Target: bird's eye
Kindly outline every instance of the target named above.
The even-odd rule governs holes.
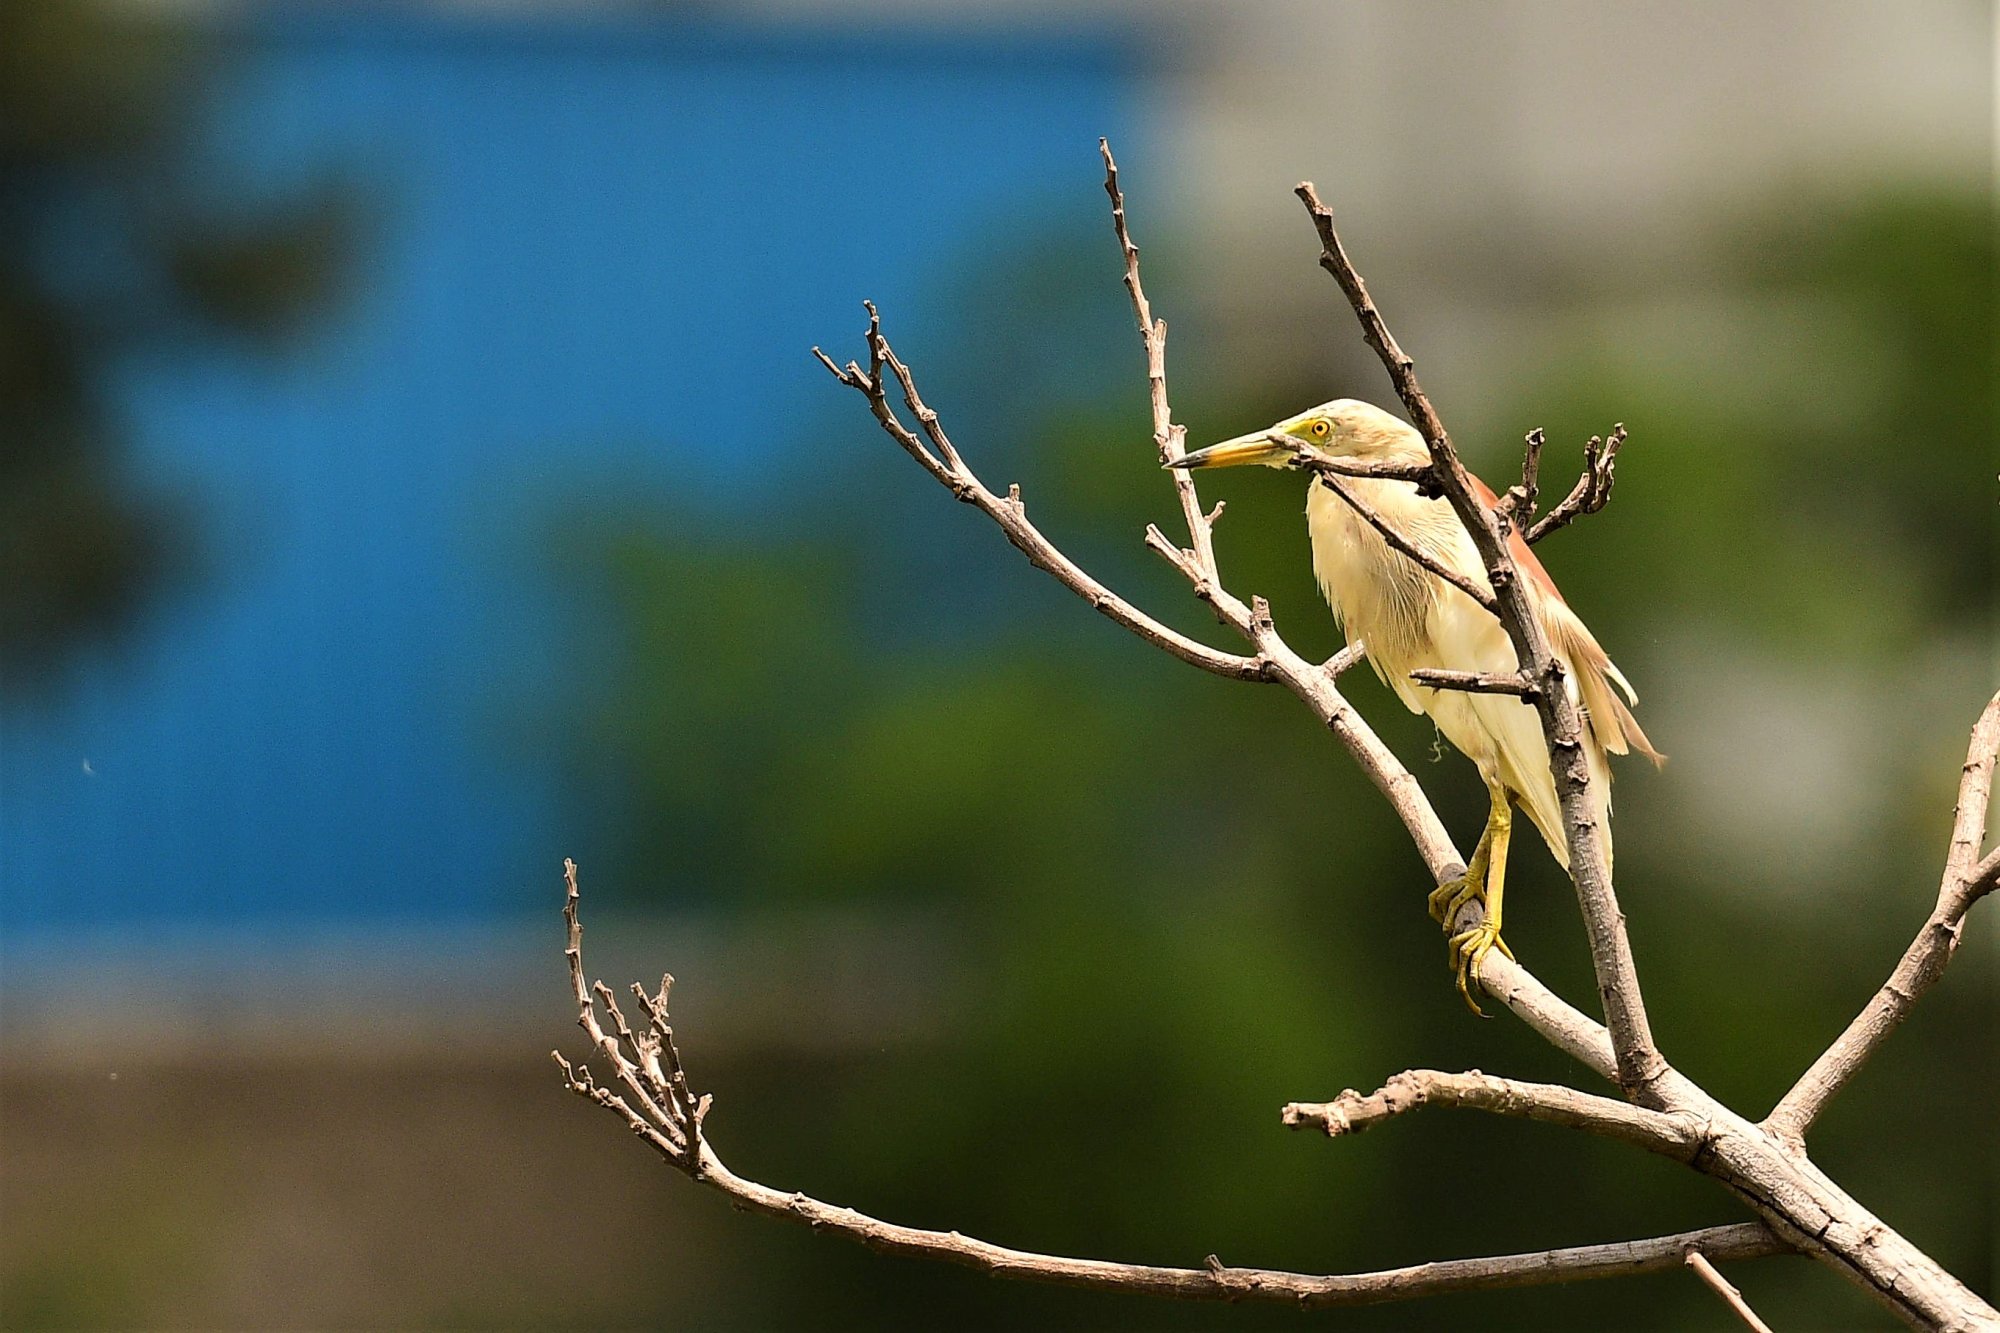
[[[1324,439],[1328,435],[1330,428],[1328,423],[1322,419],[1311,423],[1310,432],[1315,438]]]

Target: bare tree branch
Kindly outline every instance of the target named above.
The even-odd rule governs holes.
[[[1770,1133],[1798,1145],[1827,1103],[1858,1074],[1865,1063],[1894,1032],[1918,1001],[1941,976],[1961,942],[1963,918],[2000,877],[2000,851],[1975,864],[1983,838],[2000,742],[2000,693],[1989,702],[1972,729],[1957,802],[1953,832],[1934,909],[1888,979],[1856,1017],[1776,1105],[1764,1123]]]
[[[1521,481],[1500,497],[1498,508],[1501,515],[1514,527],[1520,528],[1532,521],[1539,493],[1538,481],[1540,460],[1546,437],[1541,427],[1528,431],[1525,438]]]
[[[1165,371],[1166,322],[1154,317],[1140,280],[1139,251],[1130,235],[1117,166],[1107,139],[1099,138],[1100,153],[1105,169],[1105,189],[1110,199],[1113,227],[1126,266],[1124,279],[1145,350],[1154,439],[1159,460],[1165,465],[1185,456],[1184,429],[1172,422]],[[1188,526],[1195,562],[1209,581],[1220,583],[1211,530],[1221,511],[1220,506],[1211,514],[1203,514],[1194,482],[1185,472],[1175,471],[1175,487]]]
[[[1340,241],[1332,216],[1309,181],[1295,189],[1313,221],[1322,244],[1320,263],[1337,281],[1360,323],[1365,341],[1379,354],[1399,397],[1426,443],[1443,492],[1481,554],[1497,604],[1496,613],[1513,644],[1523,674],[1541,686],[1535,705],[1541,717],[1565,825],[1571,870],[1589,942],[1598,987],[1617,1056],[1620,1085],[1643,1100],[1654,1097],[1652,1087],[1670,1068],[1653,1041],[1622,913],[1616,899],[1590,793],[1591,778],[1581,739],[1581,719],[1576,703],[1561,685],[1561,668],[1519,582],[1505,536],[1494,514],[1480,501],[1440,419],[1417,380],[1413,362],[1396,343]]]
[[[1497,673],[1421,668],[1410,673],[1411,680],[1432,688],[1514,695],[1530,702],[1538,696],[1540,688],[1536,682],[1518,673]]]
[[[1865,1288],[1905,1319],[1933,1328],[2000,1328],[2000,1314],[1901,1235],[1881,1223],[1775,1135],[1744,1121],[1667,1064],[1652,1041],[1626,931],[1597,831],[1576,706],[1519,583],[1498,516],[1481,504],[1435,411],[1416,380],[1411,360],[1394,342],[1339,240],[1330,214],[1308,182],[1297,189],[1321,236],[1321,262],[1341,287],[1431,453],[1444,494],[1479,550],[1499,604],[1497,615],[1513,644],[1522,672],[1542,686],[1537,701],[1562,810],[1571,866],[1622,1089],[1645,1105],[1691,1112],[1710,1121],[1710,1148],[1691,1165],[1721,1181],[1775,1226]],[[1580,1049],[1589,1043],[1536,998],[1541,1017]],[[1488,953],[1480,984],[1498,957],[1504,975],[1507,960],[1497,950]]]
[[[690,1145],[698,1146],[698,1129],[684,1104],[676,1101],[674,1090],[623,1055],[627,1048],[638,1050],[638,1043],[602,982],[594,988],[612,1014],[617,1037],[606,1033],[598,1019],[591,988],[586,986],[581,957],[580,890],[574,860],[564,860],[566,894],[563,912],[567,928],[566,954],[579,1023],[601,1055],[611,1062],[614,1072],[638,1100],[646,1115],[636,1112],[616,1094],[592,1082],[588,1069],[576,1070],[558,1053],[553,1053],[570,1088],[621,1114],[633,1129],[671,1157],[677,1153],[683,1163],[691,1162]],[[654,1100],[658,1091],[665,1101]]]
[[[1524,532],[1524,539],[1531,545],[1583,515],[1599,512],[1608,502],[1613,489],[1616,455],[1628,436],[1623,423],[1616,423],[1609,437],[1592,436],[1585,445],[1584,470],[1569,495],[1544,517]]]
[[[1969,873],[1964,890],[1967,907],[2000,885],[2000,848],[1990,853]]]
[[[1365,644],[1359,640],[1352,640],[1321,664],[1323,671],[1336,681],[1348,671],[1361,664],[1366,658]]]
[[[885,431],[942,484],[989,516],[1033,565],[1049,573],[1108,618],[1178,658],[1212,673],[1239,680],[1269,680],[1269,666],[1257,658],[1222,652],[1190,638],[1143,613],[1090,576],[1047,540],[1028,519],[1016,487],[1003,497],[990,491],[960,458],[938,420],[917,394],[912,376],[880,332],[879,315],[870,304],[868,342],[878,368],[872,374],[851,362],[841,368],[816,347],[813,352],[835,377],[864,396]],[[904,425],[890,404],[880,367],[886,365],[893,373],[937,454]]]
[[[1334,457],[1300,444],[1296,469],[1331,477],[1392,480],[1414,483],[1420,493],[1436,485],[1434,473],[1428,464],[1402,464],[1384,461]],[[1269,438],[1289,438],[1273,433]]]
[[[1378,511],[1365,501],[1338,475],[1327,473],[1322,476],[1323,484],[1374,528],[1387,544],[1425,569],[1458,589],[1487,611],[1497,612],[1497,604],[1493,593],[1486,587],[1460,573],[1408,539]]]
[[[594,1080],[589,1068],[551,1052],[569,1089],[611,1111],[674,1168],[750,1210],[806,1224],[883,1252],[962,1265],[1000,1277],[1123,1293],[1221,1301],[1280,1301],[1312,1308],[1402,1300],[1448,1292],[1547,1284],[1666,1270],[1680,1264],[1690,1245],[1735,1259],[1782,1253],[1789,1249],[1762,1223],[1735,1224],[1649,1239],[1472,1259],[1431,1262],[1403,1268],[1344,1275],[1316,1275],[1224,1265],[1212,1255],[1201,1268],[1158,1267],[1020,1251],[964,1235],[903,1226],[737,1176],[723,1163],[700,1130],[711,1102],[689,1094],[667,1012],[668,983],[654,998],[635,985],[650,1021],[649,1030],[635,1034],[625,1023],[607,986],[588,986],[582,958],[578,876],[573,862],[565,861],[565,916],[569,938],[566,954],[579,1024],[637,1099],[639,1108]],[[612,1013],[613,1031],[608,1034],[597,1016],[596,1002]]]
[[[1321,1128],[1330,1138],[1356,1134],[1390,1118],[1424,1106],[1455,1107],[1550,1123],[1618,1140],[1686,1161],[1707,1141],[1702,1124],[1694,1117],[1655,1111],[1559,1085],[1504,1079],[1474,1071],[1455,1073],[1418,1069],[1397,1074],[1373,1094],[1347,1089],[1329,1103],[1289,1103],[1282,1111],[1283,1123],[1292,1128]]]
[[[1487,959],[1478,979],[1486,992],[1549,1043],[1612,1084],[1617,1082],[1617,1062],[1606,1027],[1550,991],[1519,963],[1496,949]],[[1478,918],[1464,911],[1446,927],[1454,933],[1470,928]]]
[[[1738,1289],[1724,1278],[1697,1246],[1691,1246],[1687,1249],[1685,1262],[1732,1310],[1742,1322],[1756,1333],[1773,1333],[1769,1327],[1746,1302]]]
[[[1269,1269],[1227,1266],[1213,1257],[1201,1268],[1160,1267],[1021,1251],[953,1232],[936,1232],[886,1222],[797,1193],[785,1193],[737,1177],[709,1152],[705,1180],[743,1206],[768,1215],[798,1221],[881,1252],[957,1264],[998,1277],[1118,1293],[1197,1300],[1279,1302],[1310,1308],[1363,1305],[1459,1292],[1542,1285],[1670,1270],[1681,1265],[1689,1241],[1734,1260],[1784,1253],[1787,1248],[1760,1223],[1744,1223],[1649,1239],[1472,1259],[1433,1261],[1400,1268],[1342,1275],[1309,1275]]]

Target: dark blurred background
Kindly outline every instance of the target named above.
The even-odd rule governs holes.
[[[1465,450],[1502,485],[1528,426],[1549,431],[1548,489],[1566,486],[1585,435],[1629,424],[1616,503],[1541,549],[1645,698],[1645,725],[1674,761],[1619,784],[1619,882],[1666,1052],[1745,1112],[1761,1113],[1882,979],[1933,900],[1966,731],[1995,680],[1993,14],[1980,3],[1169,3],[257,4],[0,0],[0,1326],[17,1327],[1296,1327],[1291,1310],[1189,1308],[996,1283],[732,1214],[558,1084],[548,1047],[577,1050],[560,959],[560,858],[582,863],[591,971],[615,983],[675,970],[678,1027],[716,1146],[738,1172],[891,1218],[1059,1253],[1337,1271],[1640,1235],[1742,1217],[1731,1200],[1672,1164],[1546,1128],[1439,1113],[1338,1145],[1281,1131],[1276,1108],[1423,1064],[1584,1081],[1517,1022],[1472,1020],[1451,989],[1419,862],[1372,790],[1286,694],[1202,677],[1093,617],[904,459],[806,351],[856,355],[868,296],[972,462],[1113,587],[1223,643],[1138,534],[1176,511],[1152,458],[1142,365],[1103,201],[1096,136],[1113,138],[1170,351],[1176,409],[1199,443],[1343,394],[1390,401],[1288,189],[1313,177]],[[1822,1124],[1819,1157],[1858,1196],[1989,1295],[1996,1269],[1995,912],[1986,911],[1941,987]],[[1682,1275],[1340,1313],[1350,1327],[1725,1327],[1723,1307]],[[1223,475],[1222,567],[1313,653],[1339,642],[1309,577],[1297,477]],[[1565,995],[1591,993],[1573,899],[1532,840],[1517,852],[1509,941]],[[1778,1328],[1877,1327],[1888,1317],[1803,1260],[1730,1270]],[[1484,807],[1472,770],[1369,679],[1350,689],[1469,843]]]

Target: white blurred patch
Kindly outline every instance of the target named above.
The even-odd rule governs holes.
[[[1880,835],[1886,815],[1876,798],[1882,788],[1877,763],[1889,740],[1876,684],[1843,664],[1820,662],[1809,673],[1713,639],[1681,641],[1690,657],[1666,668],[1679,681],[1667,772],[1685,812],[1684,849],[1703,861],[1722,864],[1759,885],[1822,892],[1858,850]]]
[[[1663,720],[1672,761],[1664,772],[1682,816],[1676,828],[1633,830],[1655,856],[1698,860],[1709,873],[1738,878],[1757,891],[1860,894],[1881,891],[1881,884],[1855,874],[1855,864],[1873,865],[1873,847],[1918,811],[1935,810],[1941,859],[1967,731],[1987,695],[1978,644],[1954,642],[1929,646],[1922,661],[1875,667],[1827,658],[1799,664],[1749,652],[1718,632],[1686,635],[1648,664],[1648,673],[1675,685],[1654,691],[1650,702],[1671,704]]]

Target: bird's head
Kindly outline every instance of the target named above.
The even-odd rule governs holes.
[[[1396,462],[1423,462],[1429,457],[1420,435],[1404,421],[1371,404],[1355,399],[1335,399],[1261,430],[1194,451],[1166,465],[1170,468],[1196,469],[1257,464],[1282,468],[1297,465],[1301,445],[1335,457]]]

